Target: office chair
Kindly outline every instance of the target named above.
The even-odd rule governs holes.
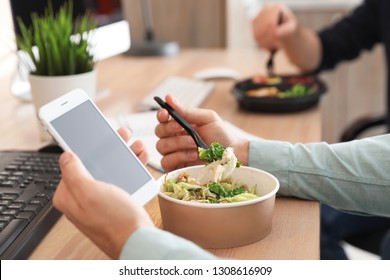
[[[365,116],[360,118],[356,121],[354,122],[343,131],[341,136],[340,138],[340,142],[345,142],[357,139],[364,133],[370,130],[375,128],[382,127],[388,132],[390,132],[390,125],[387,125],[388,121],[388,119],[386,115],[380,114],[382,115],[373,115]]]
[[[347,127],[342,133],[340,138],[340,142],[345,142],[360,138],[366,133],[370,130],[378,128],[382,128],[385,133],[390,133],[390,124],[389,117],[385,114],[375,115],[365,116],[360,118]],[[380,251],[384,244],[385,245],[390,244],[390,227],[382,230],[368,234],[352,236],[346,239],[345,241],[350,244],[356,247],[372,253],[378,255],[382,255],[382,259],[387,257],[382,253],[386,253]]]

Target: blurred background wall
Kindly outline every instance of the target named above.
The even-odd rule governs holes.
[[[251,19],[259,10],[265,1],[255,0],[150,0],[155,31],[157,39],[178,41],[182,48],[190,47],[201,48],[230,48],[234,49],[247,48],[258,48],[252,38]],[[371,52],[362,54],[361,58],[356,61],[342,64],[336,70],[320,75],[328,83],[329,91],[322,99],[321,104],[323,115],[323,140],[331,143],[337,142],[343,129],[350,123],[362,114],[381,113],[385,111],[385,71],[383,61],[383,50],[380,46]],[[302,23],[316,30],[320,29],[332,23],[358,5],[363,0],[291,0],[273,1],[269,0],[265,2],[283,2],[290,6]],[[9,0],[0,0],[0,76],[8,71],[13,71],[16,58],[12,54],[15,50],[9,4]],[[144,36],[144,29],[141,8],[141,0],[122,0],[129,2],[131,9],[125,10],[125,17],[129,20],[132,40],[138,40]]]

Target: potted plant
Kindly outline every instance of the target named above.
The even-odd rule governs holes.
[[[32,22],[30,27],[25,26],[21,19],[17,19],[22,34],[16,38],[17,47],[27,54],[24,62],[27,66],[30,72],[29,77],[31,88],[32,99],[37,111],[41,106],[63,94],[76,88],[80,88],[87,92],[93,100],[95,98],[96,86],[96,75],[92,41],[93,31],[97,26],[96,22],[92,17],[88,11],[75,20],[73,14],[73,4],[71,1],[63,4],[56,13],[50,1],[42,16],[32,12],[31,17]]]

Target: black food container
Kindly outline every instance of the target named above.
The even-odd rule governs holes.
[[[322,94],[324,94],[327,90],[326,86],[316,75],[301,75],[297,76],[287,75],[285,76],[280,76],[280,82],[273,84],[259,82],[254,78],[250,78],[236,83],[232,89],[232,93],[236,98],[241,108],[246,110],[271,113],[284,113],[301,111],[308,109],[317,105]],[[261,96],[252,96],[248,94],[248,91],[271,87],[275,87],[281,91],[286,91],[298,83],[300,83],[312,89],[311,93],[303,96],[287,97]]]

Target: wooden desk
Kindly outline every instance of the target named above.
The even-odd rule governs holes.
[[[266,54],[251,50],[239,51],[211,50],[185,50],[176,58],[133,58],[118,56],[98,63],[98,88],[109,89],[111,95],[98,99],[97,104],[109,118],[119,114],[130,113],[137,111],[137,102],[165,77],[173,75],[191,76],[194,72],[206,67],[221,66],[235,68],[245,77],[265,71]],[[209,250],[219,256],[243,259],[319,259],[319,204],[315,202],[277,198],[272,232],[268,237],[254,244],[238,248]],[[317,107],[301,113],[277,115],[246,112],[239,109],[235,99],[230,92],[233,82],[225,80],[217,81],[215,90],[203,106],[214,109],[225,119],[245,130],[261,137],[296,142],[312,142],[321,140],[321,128],[320,111]],[[33,107],[30,103],[22,103],[12,98],[9,92],[10,81],[9,76],[0,78],[0,112],[0,149],[36,149],[42,145],[36,123]],[[105,259],[108,258],[63,216],[31,255],[30,259]],[[156,225],[162,227],[157,198],[145,206]],[[289,72],[295,70],[286,64],[280,54],[277,58],[277,67]],[[155,177],[162,176],[159,172],[151,170]]]

